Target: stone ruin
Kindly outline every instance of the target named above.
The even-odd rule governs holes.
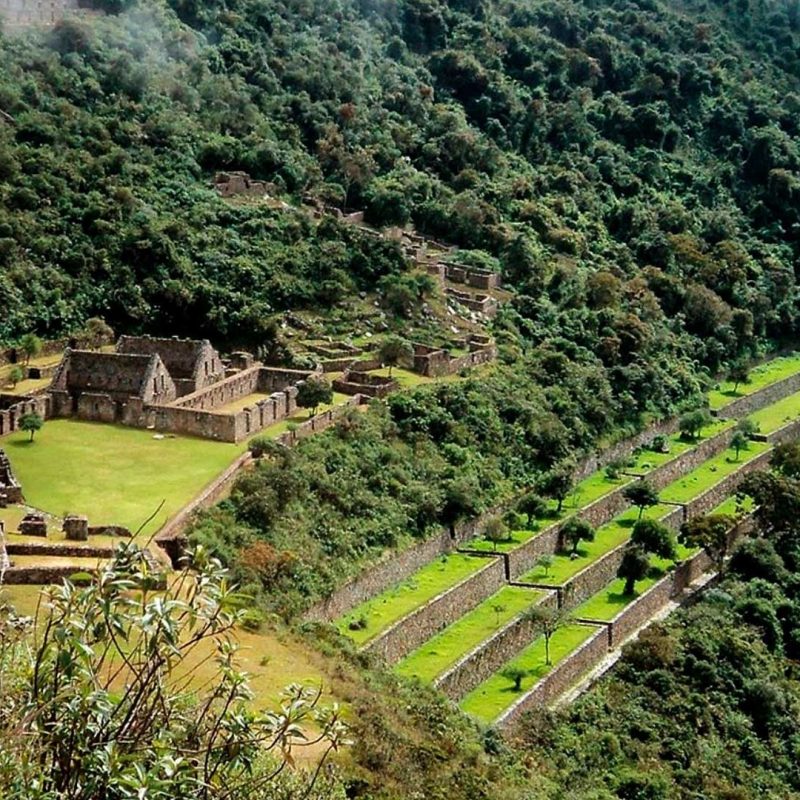
[[[67,515],[63,521],[62,530],[67,540],[72,541],[87,541],[89,537],[89,522],[87,517],[78,515]]]
[[[79,6],[78,0],[0,0],[0,16],[5,26],[17,26],[37,24],[53,25],[64,17],[68,12],[77,10]]]
[[[251,179],[247,172],[237,171],[217,173],[213,180],[213,186],[222,197],[242,196],[263,197],[268,195],[268,185],[264,182]]]
[[[20,534],[28,536],[47,537],[47,524],[44,515],[34,512],[30,512],[25,515],[18,526],[18,530]]]
[[[347,369],[341,378],[333,382],[334,390],[346,395],[362,395],[373,398],[384,398],[390,393],[399,389],[399,384],[396,379],[378,375],[369,372],[352,369]]]
[[[23,498],[21,486],[14,475],[9,459],[3,450],[0,450],[0,507],[4,507],[8,505],[22,502]]]
[[[236,353],[226,362],[207,340],[172,339],[122,336],[114,353],[67,349],[49,391],[50,415],[113,423],[174,433],[181,433],[235,443],[258,431],[295,413],[297,384],[310,375],[310,371],[286,370],[265,367],[248,353]],[[228,411],[224,407],[258,393],[269,395],[239,409]]]

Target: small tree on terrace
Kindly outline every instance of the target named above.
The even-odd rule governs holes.
[[[646,480],[639,480],[634,483],[626,487],[623,491],[623,496],[633,505],[639,508],[639,512],[638,519],[641,519],[644,509],[658,504],[658,494],[652,484]]]
[[[540,606],[534,606],[524,613],[523,619],[532,624],[540,631],[544,639],[545,645],[545,664],[551,665],[550,646],[552,637],[561,626],[565,623],[567,618],[561,610],[557,608],[547,608]]]
[[[503,519],[499,516],[493,514],[486,522],[484,530],[484,535],[487,540],[491,542],[496,553],[498,544],[503,541],[507,541],[509,536],[509,531],[507,526]]]
[[[538,560],[536,561],[536,565],[541,567],[543,569],[545,578],[549,577],[549,572],[555,561],[555,557],[551,554],[547,553],[540,556]]]
[[[37,432],[44,426],[44,419],[37,413],[31,412],[22,416],[20,420],[20,430],[30,433],[30,437],[29,441],[33,442],[36,431]]]
[[[512,682],[514,692],[521,691],[522,680],[528,675],[528,671],[520,667],[510,666],[502,670],[501,676]]]
[[[723,514],[696,517],[683,523],[677,539],[685,546],[691,548],[702,547],[714,563],[717,571],[721,571],[728,551],[729,533],[736,521],[735,516]]]
[[[736,394],[739,386],[742,384],[750,384],[750,376],[748,364],[742,360],[733,364],[730,368],[727,374],[727,380],[733,384],[733,393]]]
[[[557,514],[561,513],[564,501],[574,486],[574,464],[568,459],[555,465],[541,477],[538,483],[538,487],[541,492],[557,501]]]
[[[562,526],[561,533],[563,544],[570,549],[570,554],[574,556],[577,555],[579,545],[581,541],[593,541],[595,536],[595,530],[587,521],[576,517],[572,517]]]
[[[546,501],[538,494],[534,492],[529,492],[519,500],[516,507],[518,512],[525,515],[527,523],[527,527],[530,529],[535,519],[541,517],[546,513],[547,507]]]
[[[13,388],[21,381],[25,379],[25,371],[20,365],[16,365],[12,367],[9,373],[9,380]]]
[[[319,404],[331,403],[333,396],[333,391],[331,385],[327,379],[321,376],[312,376],[307,379],[298,385],[297,403],[300,407],[310,409],[312,417],[316,415]]]
[[[647,577],[650,567],[648,558],[645,552],[638,546],[630,546],[625,550],[616,576],[625,579],[624,595],[630,595],[634,593],[636,581],[637,582]]]
[[[711,423],[712,417],[707,409],[701,408],[687,413],[682,416],[679,421],[679,429],[683,435],[693,441],[697,440],[703,429]]]
[[[675,539],[670,529],[657,520],[649,519],[641,519],[635,523],[631,537],[631,543],[638,546],[644,551],[665,559],[675,560],[677,556],[677,551]]]
[[[36,357],[42,351],[42,340],[32,332],[23,336],[20,341],[19,347],[25,356],[25,363],[29,364],[32,358]]]
[[[749,445],[749,439],[741,430],[735,430],[730,441],[730,446],[735,452],[735,460],[739,462],[740,456],[740,451],[743,449],[747,449]]]
[[[385,338],[380,347],[378,356],[380,361],[388,366],[389,370],[389,376],[391,377],[393,367],[409,362],[413,357],[413,347],[409,341],[397,335],[392,335]]]
[[[477,515],[478,509],[476,501],[477,487],[474,481],[464,477],[450,479],[445,486],[445,500],[439,515],[441,522],[448,526],[451,538],[455,538],[456,534],[455,527],[461,520]]]

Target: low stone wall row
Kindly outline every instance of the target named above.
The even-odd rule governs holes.
[[[376,655],[389,665],[394,664],[445,628],[459,619],[505,585],[505,570],[502,560],[497,558],[486,559],[487,564],[475,573],[454,586],[441,593],[396,622],[363,647],[363,651]]]
[[[711,560],[705,551],[700,551],[680,564],[629,605],[608,623],[602,623],[600,638],[593,636],[561,662],[502,715],[495,724],[505,730],[511,729],[520,721],[524,714],[538,707],[550,705],[594,668],[600,664],[610,650],[615,650],[671,601],[684,599],[685,590],[712,567]],[[751,530],[751,520],[747,517],[732,528],[729,534],[729,543],[732,544]],[[591,620],[579,620],[585,624],[601,624]]]
[[[608,652],[608,636],[604,626],[593,626],[597,630],[566,658],[560,662],[548,673],[504,712],[495,722],[496,727],[506,730],[518,723],[525,713],[534,708],[547,705],[570,688],[585,674],[602,660]]]
[[[646,479],[659,491],[694,469],[707,460],[723,452],[728,448],[734,430],[729,429],[701,442],[697,446],[656,468],[646,475]],[[507,554],[509,577],[513,580],[518,578],[533,568],[542,555],[555,553],[561,544],[561,529],[567,520],[562,520],[549,527],[519,547]],[[607,523],[630,505],[623,495],[627,483],[575,513],[578,517],[587,521],[595,528]]]
[[[36,585],[57,584],[79,573],[93,572],[92,568],[77,566],[21,567],[12,567],[6,570],[3,576],[3,585]],[[81,583],[87,581],[72,581],[76,583]]]
[[[488,678],[532,642],[539,635],[538,627],[532,622],[519,616],[509,622],[489,638],[479,644],[434,681],[434,686],[454,701],[458,701]],[[557,592],[549,591],[530,607],[553,608],[558,606]]]
[[[716,412],[719,417],[741,419],[796,392],[800,391],[800,373],[796,373],[782,380],[767,386],[749,395],[739,398]]]
[[[764,437],[766,441],[774,446],[785,443],[795,441],[800,437],[800,419],[796,419],[788,423]]]
[[[26,543],[14,542],[13,538],[6,541],[6,551],[9,556],[51,556],[74,557],[95,557],[103,559],[112,558],[115,548],[108,546],[84,546],[73,544]]]

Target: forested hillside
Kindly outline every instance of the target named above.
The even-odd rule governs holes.
[[[373,223],[406,223],[498,258],[508,283],[519,292],[510,317],[525,336],[537,340],[556,334],[597,350],[606,365],[617,370],[642,356],[691,359],[714,368],[767,338],[791,335],[796,324],[794,264],[798,242],[800,22],[797,3],[599,3],[390,0],[178,2],[164,4],[110,2],[108,18],[58,24],[53,31],[8,34],[0,46],[0,188],[1,340],[13,340],[31,327],[48,336],[73,328],[92,314],[104,314],[117,329],[170,330],[251,343],[265,332],[265,317],[280,309],[331,305],[405,267],[394,248],[284,211],[224,204],[207,185],[215,169],[245,169],[293,202],[309,194],[341,206],[365,209]]]

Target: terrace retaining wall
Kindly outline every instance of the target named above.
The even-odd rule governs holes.
[[[728,448],[733,434],[733,428],[721,432],[656,468],[646,475],[646,479],[659,491],[689,472],[707,460],[719,454]],[[512,580],[518,578],[534,567],[536,562],[542,555],[554,553],[559,549],[561,538],[560,532],[567,519],[549,527],[508,554],[509,574]],[[629,484],[625,484],[576,512],[576,516],[587,521],[595,528],[607,523],[616,516],[630,506],[624,495],[624,490]]]
[[[505,729],[510,728],[518,722],[526,712],[534,708],[547,705],[551,703],[579,680],[583,675],[603,658],[608,651],[608,635],[604,626],[598,626],[595,632],[571,654],[553,667],[551,671],[526,692],[497,719],[496,726]]]
[[[454,701],[458,701],[497,671],[514,656],[530,644],[541,633],[537,625],[519,616],[509,622],[489,638],[478,645],[434,681],[434,686]],[[532,607],[547,608],[556,608],[558,603],[556,592],[550,591],[533,604]]]
[[[718,416],[725,418],[743,418],[794,393],[800,391],[800,371],[782,380],[767,386],[749,395],[740,398],[714,412]]]
[[[394,664],[429,639],[467,613],[506,584],[503,560],[494,557],[484,567],[452,587],[441,593],[396,622],[377,637],[363,646],[363,651],[377,655],[389,664]]]

